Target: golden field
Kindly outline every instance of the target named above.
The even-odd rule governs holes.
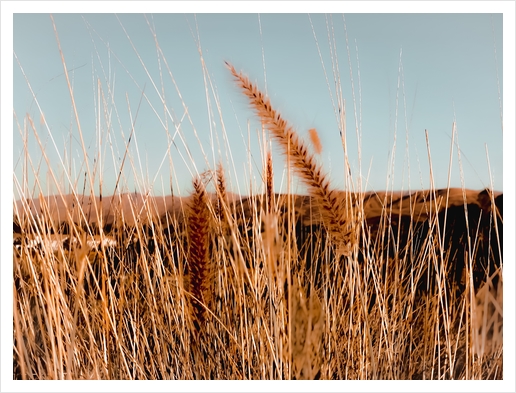
[[[263,164],[264,194],[240,196],[228,192],[222,164],[193,179],[190,197],[121,194],[105,197],[74,194],[15,200],[13,222],[14,290],[14,377],[33,379],[477,379],[499,379],[503,377],[503,293],[502,288],[503,194],[489,190],[477,191],[460,188],[435,189],[406,193],[345,192],[334,189],[310,148],[271,105],[268,99],[248,79],[228,65],[235,79],[286,158],[291,170],[307,187],[308,195],[277,194],[273,187],[274,170],[269,152]]]

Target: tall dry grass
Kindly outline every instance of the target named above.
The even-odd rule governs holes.
[[[194,178],[190,197],[173,199],[173,207],[159,215],[159,198],[144,194],[139,201],[128,196],[129,211],[116,202],[128,197],[117,193],[105,216],[99,202],[93,221],[81,200],[97,203],[93,195],[81,195],[75,189],[69,200],[61,188],[55,199],[67,204],[66,215],[57,220],[52,212],[52,198],[40,196],[35,210],[25,180],[14,182],[20,201],[14,203],[13,284],[13,377],[19,379],[463,379],[499,379],[503,377],[502,218],[491,193],[487,204],[489,213],[473,212],[464,195],[464,206],[438,214],[444,198],[437,189],[402,199],[414,213],[406,217],[395,213],[399,206],[392,192],[366,198],[377,198],[383,207],[376,223],[367,222],[364,194],[336,191],[309,148],[255,84],[228,64],[229,70],[261,122],[283,152],[290,169],[308,187],[308,197],[274,193],[274,169],[270,152],[264,155],[264,192],[236,198],[228,193],[223,165]],[[39,140],[39,133],[30,118],[19,130],[25,141],[29,133]],[[25,150],[26,171],[32,170],[35,180],[42,175]],[[416,215],[416,205],[427,207],[425,221]],[[451,231],[462,226],[466,229],[459,233]],[[93,185],[93,171],[88,180]]]

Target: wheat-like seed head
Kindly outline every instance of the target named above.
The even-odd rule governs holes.
[[[310,130],[309,128],[309,137],[312,144],[316,153],[319,155],[322,153],[322,145],[317,131],[315,128],[311,128]]]
[[[272,106],[268,98],[242,73],[238,73],[232,65],[226,62],[227,67],[235,78],[237,83],[249,100],[254,110],[273,137],[279,144],[292,163],[293,169],[307,186],[310,194],[321,209],[323,221],[336,244],[338,251],[345,255],[350,255],[352,239],[354,239],[354,226],[346,208],[339,206],[336,193],[331,187],[328,177],[323,171],[293,128],[281,116]]]
[[[210,304],[210,277],[209,254],[209,221],[208,200],[204,186],[200,178],[195,178],[193,182],[194,191],[189,209],[188,227],[189,249],[188,253],[189,275],[189,290],[193,297],[192,306],[194,326],[197,330],[201,329],[205,321],[205,307]]]
[[[216,218],[218,219],[220,224],[219,228],[223,229],[227,227],[227,219],[225,215],[224,210],[227,208],[228,200],[226,188],[226,181],[223,167],[220,162],[217,167],[216,174],[216,185],[217,203],[215,209]]]
[[[269,214],[272,212],[274,204],[273,195],[274,197],[273,182],[273,168],[272,155],[270,151],[267,152],[266,173],[266,187],[267,209],[267,213]]]

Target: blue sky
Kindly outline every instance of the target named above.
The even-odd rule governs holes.
[[[339,123],[334,108],[337,102],[330,45],[335,45],[342,93],[346,103],[346,124],[349,161],[356,186],[361,172],[363,189],[370,190],[430,188],[429,163],[425,134],[428,130],[435,188],[447,187],[453,120],[457,124],[455,141],[460,146],[464,186],[479,190],[491,184],[485,150],[487,145],[495,190],[503,190],[503,140],[501,106],[503,102],[503,61],[502,14],[305,14],[185,14],[54,14],[54,18],[74,94],[84,140],[83,151],[51,19],[48,14],[14,14],[13,58],[14,111],[21,125],[29,113],[62,192],[83,190],[87,162],[95,182],[95,194],[99,193],[98,179],[103,178],[103,194],[112,195],[134,121],[134,131],[117,191],[170,193],[189,194],[193,175],[215,167],[216,162],[222,161],[234,193],[261,192],[260,125],[223,64],[227,60],[267,91],[273,104],[304,138],[310,128],[318,129],[324,152],[318,158],[337,188],[344,189],[344,154],[339,132]],[[28,128],[28,152],[36,167],[43,194],[58,192],[32,130]],[[15,121],[13,128],[13,168],[17,181],[21,183],[24,158],[22,135]],[[285,161],[273,144],[276,190],[286,190]],[[462,182],[456,145],[453,150],[451,187],[461,187]],[[29,80],[44,115],[45,124],[20,68]],[[293,181],[294,192],[304,192],[303,186]],[[152,32],[156,33],[161,53],[157,51]],[[363,140],[359,149],[356,125]],[[201,49],[205,67],[203,71],[198,45]],[[164,97],[168,112],[164,108],[160,97]]]

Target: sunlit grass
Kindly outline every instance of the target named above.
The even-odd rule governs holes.
[[[14,377],[26,379],[495,379],[503,378],[502,219],[493,190],[485,191],[486,205],[478,207],[463,183],[458,199],[457,189],[437,190],[432,186],[401,198],[394,192],[364,194],[361,179],[354,179],[346,169],[346,192],[334,188],[316,159],[311,147],[279,114],[265,95],[242,74],[229,67],[236,80],[235,95],[242,89],[264,127],[263,138],[278,144],[285,157],[288,188],[294,178],[304,182],[309,196],[274,192],[274,171],[268,142],[263,143],[261,192],[235,196],[227,190],[224,164],[210,169],[207,159],[193,166],[204,169],[192,176],[191,196],[182,198],[123,193],[125,165],[143,182],[139,164],[142,157],[129,154],[130,129],[112,200],[107,197],[101,171],[91,165],[82,136],[79,114],[72,98],[72,106],[84,159],[81,178],[61,158],[57,166],[51,164],[42,133],[29,115],[17,124],[24,145],[22,179],[14,178],[13,296]],[[28,137],[36,139],[49,173],[40,172],[41,163],[32,161],[27,144]],[[58,193],[48,196],[38,180],[45,176]],[[372,222],[368,203],[383,207]],[[55,205],[65,206],[56,220]],[[431,167],[431,143],[427,142],[428,159]],[[108,99],[99,114],[109,111]],[[347,164],[347,148],[343,134],[343,147]],[[75,94],[67,75],[71,98]],[[345,114],[343,99],[337,103]],[[65,56],[61,53],[66,75]],[[36,181],[30,188],[29,177]]]

